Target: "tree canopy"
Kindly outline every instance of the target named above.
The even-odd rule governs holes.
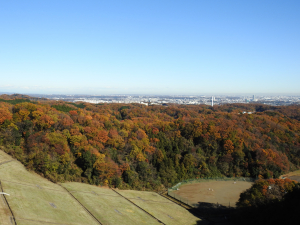
[[[93,184],[105,184],[120,188],[127,188],[143,190],[159,190],[165,187],[169,187],[184,179],[227,176],[234,177],[243,176],[247,177],[276,178],[281,174],[299,168],[300,162],[300,107],[296,105],[276,107],[254,104],[230,104],[219,106],[191,105],[148,106],[137,104],[96,104],[82,103],[76,104],[62,101],[38,100],[32,100],[18,96],[7,96],[0,96],[0,146],[4,146],[6,151],[22,162],[29,169],[36,171],[54,182],[73,181],[87,182]],[[251,114],[242,114],[243,111],[256,112]]]

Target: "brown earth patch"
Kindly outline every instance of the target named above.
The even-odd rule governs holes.
[[[252,186],[253,182],[239,181],[233,182],[235,181],[210,181],[208,182],[204,182],[193,184],[188,184],[180,186],[179,190],[171,192],[171,196],[175,195],[174,197],[180,200],[180,199],[184,202],[188,202],[189,205],[198,204],[196,203],[202,202],[218,204],[225,206],[234,206],[238,200],[241,193],[248,189]]]

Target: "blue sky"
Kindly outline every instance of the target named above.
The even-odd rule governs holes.
[[[188,1],[165,0],[137,1],[88,1],[65,0],[29,1],[0,1],[0,92],[59,94],[207,94],[265,93],[300,94],[300,1],[285,1],[281,0],[271,1],[192,0]]]

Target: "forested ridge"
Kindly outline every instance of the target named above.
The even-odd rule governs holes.
[[[31,100],[29,96],[3,95],[0,98],[0,147],[23,163],[29,170],[33,170],[54,182],[75,181],[112,186],[124,189],[151,190],[157,191],[173,185],[182,180],[195,178],[228,176],[233,177],[245,177],[276,178],[281,174],[299,168],[300,162],[300,106],[296,105],[277,107],[256,104],[231,104],[211,107],[204,105],[184,105],[148,106],[137,104],[108,104],[70,103],[61,101],[39,100]],[[242,112],[254,112],[250,114]]]

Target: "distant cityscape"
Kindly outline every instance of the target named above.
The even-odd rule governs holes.
[[[193,95],[189,96],[177,95],[115,95],[59,95],[55,94],[51,95],[40,95],[37,94],[29,96],[47,98],[53,100],[60,100],[74,102],[87,102],[96,104],[103,103],[123,103],[127,104],[132,103],[136,103],[148,105],[180,104],[188,104],[197,105],[201,104],[210,105],[218,105],[234,103],[258,103],[276,106],[296,104],[300,104],[300,96],[284,95],[273,96],[251,95],[246,96],[213,95],[203,95],[199,96]]]

